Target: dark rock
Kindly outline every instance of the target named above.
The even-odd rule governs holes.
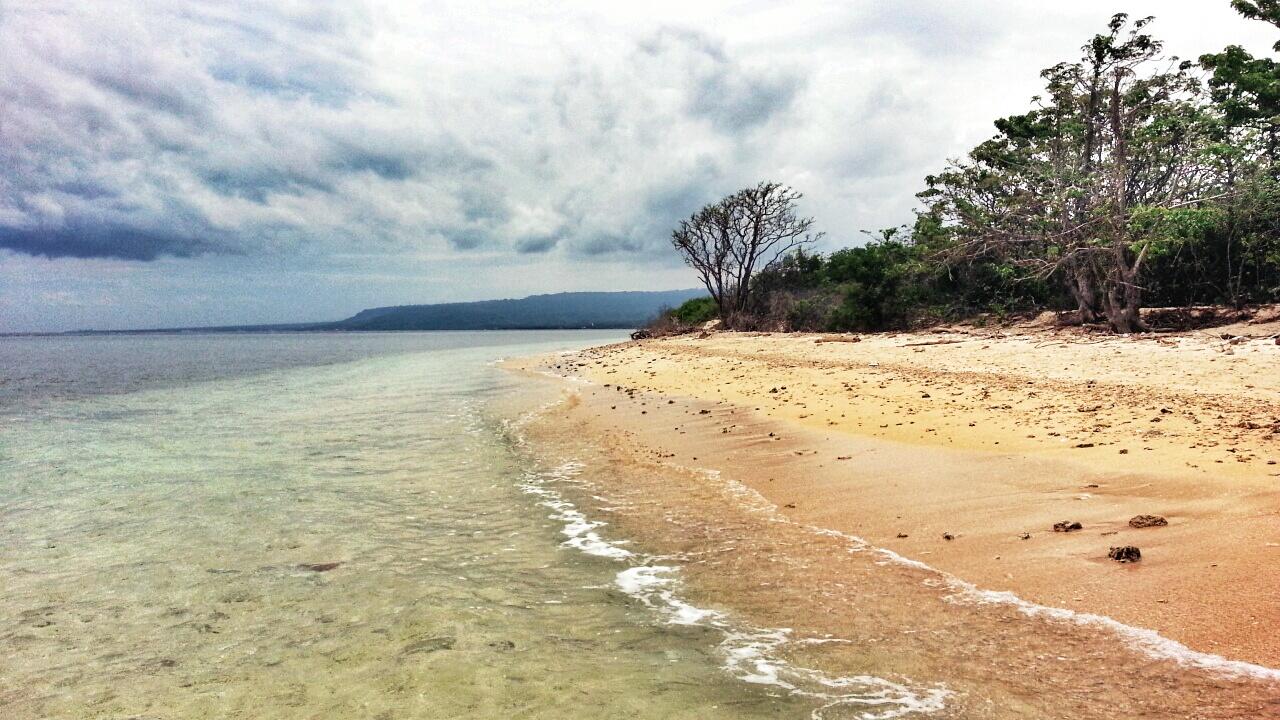
[[[955,536],[948,532],[944,532],[942,536],[944,540],[949,541],[953,540]]]
[[[646,329],[639,329],[630,334],[631,339],[637,341],[651,338],[652,336],[651,332]]]
[[[1054,524],[1053,529],[1054,532],[1068,532],[1077,531],[1082,529],[1081,523],[1074,521],[1061,521]]]
[[[405,646],[401,654],[431,653],[439,651],[452,650],[456,643],[456,638],[451,636],[439,636],[416,641]]]
[[[1116,562],[1125,563],[1138,562],[1141,558],[1141,553],[1138,547],[1132,546],[1122,546],[1120,547],[1111,547],[1108,553],[1108,557]]]
[[[1152,515],[1138,515],[1129,520],[1129,525],[1134,528],[1143,528],[1163,526],[1169,525],[1167,521],[1164,517]]]
[[[299,568],[315,572],[328,572],[342,565],[342,562],[327,562],[323,563],[307,563],[299,564]]]

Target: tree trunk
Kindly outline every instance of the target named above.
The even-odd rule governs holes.
[[[1109,304],[1106,313],[1109,324],[1115,332],[1122,334],[1145,332],[1147,328],[1140,317],[1140,304],[1123,301]]]
[[[1064,280],[1067,288],[1072,297],[1076,301],[1080,322],[1084,324],[1096,322],[1100,316],[1096,287],[1091,276],[1089,268],[1077,262],[1073,262],[1067,267]]]
[[[1113,331],[1123,334],[1145,332],[1149,329],[1142,320],[1140,312],[1142,304],[1141,289],[1136,283],[1136,269],[1122,267],[1118,269],[1110,287],[1104,295],[1104,311]]]

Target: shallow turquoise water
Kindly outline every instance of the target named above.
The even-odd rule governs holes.
[[[0,461],[0,716],[7,718],[508,718],[697,718],[808,717],[818,702],[727,670],[723,629],[680,624],[618,585],[619,562],[565,543],[566,508],[548,500],[549,484],[514,453],[509,432],[483,409],[492,398],[512,392],[512,380],[491,364],[496,358],[599,343],[604,333],[444,333],[409,336],[225,336],[1,340]]]

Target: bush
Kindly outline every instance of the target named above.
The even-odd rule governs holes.
[[[639,331],[633,335],[633,339],[644,337],[662,337],[685,334],[697,330],[702,324],[717,317],[718,312],[714,301],[709,297],[691,299],[675,309],[665,308]]]
[[[709,297],[690,299],[671,312],[674,319],[685,325],[700,325],[717,318],[718,310],[713,299]]]

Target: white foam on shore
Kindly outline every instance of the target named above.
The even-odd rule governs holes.
[[[860,720],[885,720],[941,711],[952,693],[943,686],[916,688],[873,676],[830,676],[818,670],[794,665],[780,658],[781,648],[789,643],[808,641],[791,639],[789,628],[745,628],[721,611],[698,607],[680,598],[679,566],[655,563],[663,558],[642,557],[597,533],[606,523],[589,519],[547,483],[571,481],[584,469],[580,463],[569,461],[543,473],[531,473],[520,488],[540,499],[540,504],[553,510],[552,518],[564,523],[562,533],[570,538],[562,544],[588,554],[629,564],[615,575],[615,584],[623,593],[655,611],[667,624],[709,628],[724,634],[719,647],[727,674],[744,682],[775,687],[794,695],[818,702],[810,719],[821,720],[838,708],[854,711]],[[817,638],[813,642],[833,642],[831,638]]]
[[[1161,635],[1156,631],[1126,624],[1107,616],[1042,605],[1021,598],[1011,591],[984,590],[965,580],[916,560],[904,557],[893,551],[871,545],[860,537],[828,530],[879,554],[889,562],[926,571],[939,577],[952,593],[943,599],[958,604],[981,605],[1004,605],[1014,607],[1026,616],[1106,629],[1116,634],[1134,648],[1154,658],[1173,661],[1181,666],[1212,672],[1227,677],[1245,677],[1262,680],[1280,681],[1280,669],[1242,661],[1232,660],[1219,655],[1194,650],[1179,642]]]
[[[1154,630],[1128,625],[1106,616],[1041,605],[1021,599],[1012,592],[982,590],[965,581],[948,576],[948,584],[960,591],[948,600],[978,604],[998,604],[1014,606],[1025,615],[1088,626],[1105,628],[1117,634],[1150,656],[1171,660],[1182,666],[1213,672],[1228,677],[1243,677],[1280,682],[1280,669],[1226,658],[1218,655],[1196,651],[1179,642],[1161,635]]]
[[[628,568],[616,574],[616,585],[624,592],[666,616],[668,623],[675,625],[697,625],[724,619],[724,615],[718,611],[696,607],[680,599],[676,593],[678,582],[675,576],[678,571],[678,567],[662,565],[643,565]]]
[[[540,498],[539,504],[553,511],[551,518],[563,523],[561,533],[568,538],[562,544],[590,555],[621,560],[633,557],[633,553],[622,547],[620,542],[604,540],[596,530],[607,523],[590,520],[572,504],[544,485],[545,480],[565,480],[577,474],[581,469],[581,463],[567,462],[546,473],[540,481],[529,480],[522,484],[521,489]]]
[[[1126,624],[1106,616],[1037,604],[1023,599],[1008,591],[984,590],[958,577],[917,560],[905,557],[891,550],[873,545],[861,537],[835,530],[809,525],[801,525],[811,532],[841,538],[851,543],[850,550],[856,552],[869,551],[880,555],[885,561],[926,572],[936,577],[953,593],[944,599],[957,604],[1013,606],[1026,616],[1107,629],[1118,635],[1133,647],[1154,658],[1174,661],[1181,666],[1214,672],[1229,677],[1246,677],[1280,682],[1280,669],[1230,659],[1217,655],[1194,650],[1175,640],[1167,638],[1152,630]],[[768,513],[777,521],[800,525],[778,513],[777,506],[757,491],[736,480],[727,480],[726,485],[731,492],[747,499],[751,509]],[[719,477],[719,471],[699,470],[710,477]],[[934,578],[929,578],[924,583],[935,586]]]
[[[1153,630],[1126,624],[1107,616],[1042,605],[1021,598],[1009,591],[984,590],[965,580],[920,561],[903,556],[891,550],[873,545],[861,537],[835,530],[808,525],[800,525],[811,532],[840,538],[849,542],[853,552],[873,552],[883,557],[884,561],[926,572],[935,577],[927,579],[924,584],[937,585],[936,578],[952,593],[943,599],[956,604],[1011,606],[1030,617],[1105,629],[1114,633],[1134,648],[1153,658],[1172,661],[1184,667],[1212,672],[1230,678],[1243,677],[1271,681],[1280,681],[1280,669],[1242,661],[1232,660],[1219,655],[1194,650]],[[750,499],[752,509],[769,512],[776,521],[798,524],[778,514],[776,506],[757,491],[737,481],[731,480],[725,483],[733,493]]]

